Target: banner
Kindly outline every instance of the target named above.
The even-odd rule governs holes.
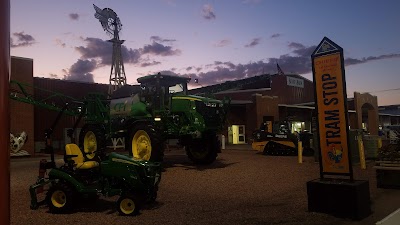
[[[343,60],[343,49],[325,37],[314,52],[312,56],[313,73],[315,92],[315,99],[318,116],[317,115],[318,122],[319,138],[321,174],[326,174],[349,175],[352,177],[352,172],[348,141],[347,103],[347,99]]]

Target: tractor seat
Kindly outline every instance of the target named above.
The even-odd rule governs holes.
[[[66,154],[67,158],[69,155],[74,162],[74,167],[77,169],[89,169],[94,168],[99,166],[99,163],[95,161],[85,161],[85,160],[81,151],[77,145],[75,144],[67,144],[65,148],[66,150]]]

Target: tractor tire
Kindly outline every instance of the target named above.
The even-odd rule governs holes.
[[[68,213],[72,211],[74,207],[75,203],[75,192],[71,187],[64,183],[55,183],[55,184],[51,186],[46,195],[46,202],[48,206],[51,213],[57,214]]]
[[[118,199],[117,204],[117,209],[121,216],[133,216],[138,214],[141,208],[141,203],[139,199],[133,195],[123,195]]]
[[[220,146],[220,143],[215,133],[205,134],[204,136],[201,140],[193,141],[192,145],[185,146],[187,155],[191,161],[195,163],[196,164],[200,164],[205,165],[213,163],[216,159],[219,151]]]
[[[105,130],[99,125],[87,125],[82,128],[82,129],[79,135],[79,146],[85,159],[88,160],[93,160],[104,154],[104,153],[106,146]]]
[[[156,129],[154,125],[150,124],[141,123],[136,125],[131,129],[127,144],[127,148],[131,157],[138,159],[155,162],[162,162],[164,155],[164,139]]]
[[[156,190],[152,192],[149,199],[148,199],[147,203],[150,203],[151,204],[156,202],[158,194],[157,196],[157,192],[159,191]]]

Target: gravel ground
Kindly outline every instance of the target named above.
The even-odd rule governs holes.
[[[319,167],[313,158],[305,157],[303,164],[297,164],[297,157],[264,156],[249,150],[224,150],[213,165],[197,167],[192,164],[181,150],[175,150],[167,153],[165,158],[166,168],[163,173],[157,203],[147,206],[137,217],[125,217],[119,216],[115,208],[115,198],[101,199],[92,207],[81,207],[78,212],[66,215],[56,215],[50,214],[44,205],[37,210],[29,210],[30,199],[28,187],[35,182],[38,171],[39,158],[31,159],[11,159],[11,224],[19,225],[40,224],[109,224],[166,224],[192,224],[283,224],[287,225],[350,224],[373,224],[400,207],[400,190],[376,189],[375,171],[372,168],[372,162],[368,164],[367,170],[360,170],[358,165],[354,165],[354,175],[355,179],[369,180],[373,214],[362,221],[352,221],[348,219],[340,219],[326,214],[307,212],[307,203],[306,182],[319,177]]]

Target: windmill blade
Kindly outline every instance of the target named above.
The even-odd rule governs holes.
[[[103,9],[101,9],[94,4],[93,5],[93,6],[96,12],[97,13],[101,14],[102,10]]]
[[[94,15],[96,19],[97,18],[100,22],[104,23],[102,22],[107,22],[108,20],[108,15],[105,13],[106,12],[95,5],[93,3],[94,8],[96,12]]]
[[[114,36],[115,38],[115,33],[116,31],[118,36],[118,33],[122,27],[120,20],[117,15],[112,9],[108,8],[101,9],[95,5],[93,3],[93,6],[96,12],[94,15],[100,22],[104,30],[109,34]]]

